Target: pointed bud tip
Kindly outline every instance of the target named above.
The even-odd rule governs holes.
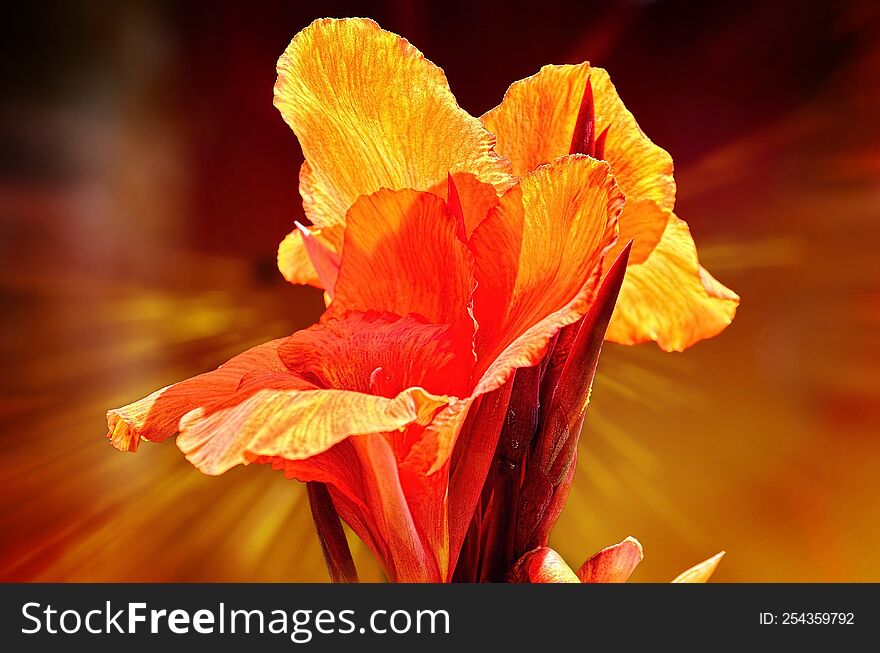
[[[581,102],[572,137],[569,154],[584,154],[590,156],[595,155],[595,126],[594,103],[590,73],[587,78]]]
[[[683,572],[672,581],[672,583],[706,583],[715,571],[726,552],[722,551],[713,556]]]

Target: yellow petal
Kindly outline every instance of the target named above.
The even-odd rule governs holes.
[[[514,174],[520,176],[561,156],[568,154],[587,80],[592,84],[595,112],[595,134],[609,128],[603,157],[612,165],[612,172],[627,198],[627,203],[648,200],[672,210],[675,194],[672,159],[667,153],[656,145],[642,132],[633,116],[625,107],[605,70],[583,63],[576,65],[548,65],[532,76],[511,85],[499,106],[484,115],[481,120],[497,139],[496,151],[510,160]]]
[[[683,572],[672,581],[672,583],[706,583],[713,574],[725,552],[722,551],[714,556]]]
[[[738,296],[714,279],[698,263],[696,248],[686,223],[670,213],[667,226],[660,242],[643,264],[629,266],[605,339],[622,344],[633,344],[654,340],[663,350],[680,351],[702,339],[712,337],[724,329],[732,320],[739,302]]]
[[[403,38],[379,28],[374,21],[363,19],[320,19],[298,33],[279,60],[274,103],[298,137],[308,164],[302,171],[302,191],[308,216],[317,227],[344,224],[345,214],[359,196],[368,195],[382,188],[428,190],[446,183],[448,173],[469,172],[503,192],[512,182],[506,171],[507,163],[493,152],[494,138],[481,124],[458,106],[443,72]]]
[[[391,399],[344,390],[259,390],[241,402],[209,413],[200,407],[185,415],[180,422],[180,434],[176,443],[188,460],[205,474],[218,475],[239,464],[246,464],[261,456],[276,456],[291,460],[301,460],[320,453],[350,436],[394,431],[412,424],[426,424],[437,409],[447,403],[446,398],[436,397],[419,388],[409,388]]]
[[[282,241],[279,245],[277,255],[278,268],[284,278],[291,283],[311,285],[318,288],[322,288],[319,277],[310,259],[299,229],[293,229]]]
[[[607,130],[604,154],[627,201],[620,218],[620,236],[617,249],[609,254],[608,260],[613,261],[622,246],[633,240],[630,265],[643,262],[660,240],[666,225],[666,216],[654,206],[672,210],[675,194],[672,159],[645,135],[620,99],[606,71],[584,63],[579,65],[545,66],[536,75],[512,84],[500,105],[481,117],[484,123],[497,137],[497,151],[510,160],[515,174],[522,175],[569,152],[585,88],[589,80],[593,92],[596,134]]]
[[[323,216],[336,216],[335,205],[337,201],[333,194],[333,189],[324,187],[316,178],[308,161],[304,161],[300,169],[299,180],[299,191],[303,201],[303,206],[305,213],[316,226],[342,225],[336,219],[331,220]]]
[[[629,258],[629,266],[644,263],[659,243],[668,223],[670,212],[649,200],[631,201],[628,197],[619,220],[619,237],[617,242],[607,255],[605,261],[606,269],[614,262],[622,249],[631,240],[633,244]]]

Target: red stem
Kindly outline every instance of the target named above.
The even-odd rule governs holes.
[[[318,482],[307,482],[307,491],[310,507],[321,545],[325,560],[331,580],[336,583],[358,583],[358,576],[342,525],[329,492],[325,484]]]

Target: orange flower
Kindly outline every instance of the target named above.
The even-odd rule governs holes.
[[[163,389],[134,404],[108,412],[111,440],[119,449],[134,451],[141,440],[161,441],[178,433],[177,444],[189,460],[205,474],[221,474],[237,464],[270,463],[295,479],[325,483],[335,508],[381,559],[392,581],[449,581],[507,409],[505,387],[515,369],[539,364],[550,341],[560,328],[578,321],[592,305],[604,254],[615,241],[621,199],[606,164],[586,157],[569,157],[529,173],[498,199],[498,204],[465,241],[465,222],[457,201],[447,202],[431,192],[382,190],[357,199],[349,211],[334,300],[318,325],[247,351],[217,370]],[[460,436],[476,442],[451,466],[453,447]]]
[[[525,555],[519,560],[508,577],[511,582],[530,583],[626,583],[644,556],[641,544],[634,537],[628,537],[621,542],[603,549],[586,560],[576,572],[570,568],[556,551],[547,547],[536,548]],[[725,553],[721,552],[681,573],[671,582],[676,583],[707,583]]]
[[[510,86],[501,104],[477,120],[458,107],[443,74],[406,41],[381,29],[370,20],[318,20],[296,37],[280,60],[274,102],[301,141],[306,160],[300,173],[300,189],[311,227],[297,227],[279,246],[279,269],[289,281],[324,287],[331,300],[348,210],[356,198],[382,188],[431,190],[443,194],[447,172],[452,172],[464,196],[466,230],[470,233],[494,201],[491,190],[502,193],[518,178],[560,157],[578,152],[608,161],[627,201],[620,220],[619,247],[633,240],[630,265],[607,338],[627,345],[654,339],[665,350],[682,350],[698,340],[716,335],[732,320],[739,298],[700,267],[687,224],[673,214],[675,187],[671,157],[648,139],[622,103],[606,71],[583,64],[545,67],[535,75]]]
[[[310,226],[299,225],[279,248],[279,264],[288,280],[323,286],[330,302],[318,325],[249,350],[213,371],[165,388],[133,404],[107,412],[111,443],[121,450],[135,451],[142,439],[158,442],[174,436],[185,457],[205,474],[220,474],[239,464],[266,463],[308,484],[310,503],[333,580],[357,579],[338,517],[348,523],[378,557],[392,581],[502,580],[516,559],[544,545],[568,493],[593,374],[615,302],[637,268],[627,265],[631,253],[646,251],[641,240],[632,246],[618,243],[619,222],[624,199],[611,171],[625,179],[628,168],[609,154],[619,145],[615,122],[598,139],[592,136],[602,114],[591,112],[590,85],[568,136],[577,146],[523,166],[512,153],[510,162],[494,152],[495,139],[482,123],[458,108],[441,72],[406,41],[363,19],[318,20],[295,37],[280,61],[275,103],[299,138],[306,158],[299,181]],[[629,189],[660,206],[652,181],[640,178]],[[683,294],[681,305],[700,314],[701,299]],[[678,292],[676,277],[664,277],[663,292]],[[634,318],[652,330],[652,318]],[[611,164],[599,160],[604,146]],[[645,165],[645,176],[660,173]]]

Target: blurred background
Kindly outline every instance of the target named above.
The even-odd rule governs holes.
[[[173,444],[142,446],[137,456],[118,453],[107,443],[104,413],[164,385],[213,368],[244,349],[314,323],[324,306],[318,290],[288,286],[275,268],[276,245],[302,214],[296,181],[302,153],[271,102],[276,60],[294,34],[318,16],[366,15],[408,38],[445,71],[462,106],[476,116],[498,103],[508,85],[548,63],[592,62],[608,69],[622,97],[647,133],[675,158],[679,214],[689,222],[705,266],[743,298],[737,319],[725,333],[682,354],[665,354],[653,346],[606,346],[592,398],[574,490],[552,542],[573,566],[598,549],[635,534],[647,550],[635,581],[664,581],[721,549],[727,550],[717,581],[880,581],[880,15],[874,2],[704,2],[644,1],[477,3],[463,0],[427,2],[125,2],[31,3],[6,12],[0,56],[0,364],[0,579],[43,581],[326,581],[303,487],[264,466],[239,467],[219,478],[204,477],[187,463]],[[354,553],[363,579],[382,578],[363,546]]]

